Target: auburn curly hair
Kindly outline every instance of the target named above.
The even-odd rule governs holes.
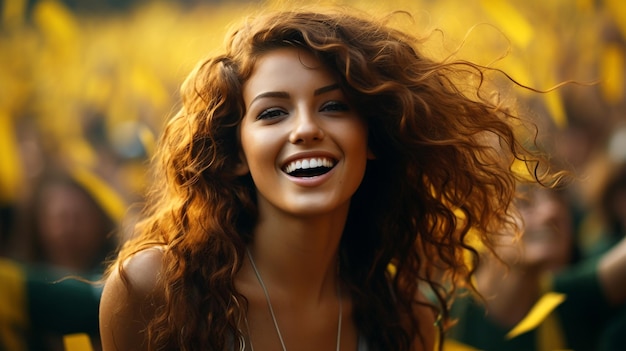
[[[369,127],[369,145],[377,159],[369,161],[364,179],[353,198],[340,247],[341,277],[350,286],[355,324],[374,350],[410,350],[412,341],[420,332],[419,322],[412,313],[418,290],[427,287],[437,299],[436,310],[445,322],[450,288],[469,282],[473,267],[466,258],[477,260],[477,243],[490,249],[495,235],[514,228],[512,201],[518,181],[543,181],[535,170],[543,161],[541,154],[528,150],[517,131],[521,119],[494,100],[485,78],[490,69],[465,61],[444,60],[437,62],[419,53],[421,39],[387,25],[389,17],[378,19],[349,10],[277,11],[249,18],[228,36],[222,53],[202,61],[181,87],[182,107],[166,126],[153,159],[154,175],[143,213],[133,237],[121,248],[118,263],[144,248],[165,244],[162,276],[166,305],[148,327],[150,349],[228,350],[240,336],[240,326],[246,312],[246,299],[234,287],[234,279],[241,267],[257,216],[254,184],[249,176],[235,175],[240,159],[238,129],[245,112],[241,90],[260,56],[277,48],[294,47],[309,51],[337,75],[341,87]],[[518,160],[527,165],[532,178],[515,173],[511,167]]]

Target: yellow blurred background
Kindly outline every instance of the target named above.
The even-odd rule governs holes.
[[[282,4],[245,1],[115,1],[5,0],[2,4],[0,35],[0,204],[11,203],[28,191],[28,183],[49,163],[69,164],[83,183],[89,184],[111,213],[120,218],[127,203],[140,196],[145,180],[146,160],[165,119],[178,104],[178,86],[197,61],[221,44],[228,25],[257,8]],[[624,122],[624,101],[626,6],[621,0],[445,0],[347,1],[333,2],[352,5],[376,13],[407,9],[414,17],[416,30],[426,32],[439,27],[442,31],[434,42],[442,44],[424,49],[435,57],[460,48],[457,55],[501,68],[522,84],[544,90],[566,80],[599,83],[574,96],[583,96],[586,106],[598,107],[591,116],[605,133]],[[542,95],[542,107],[558,127],[563,128],[569,123],[571,107],[561,89]],[[283,1],[283,6],[294,6],[295,2]]]
[[[295,7],[312,1],[190,0],[0,0],[0,254],[7,242],[14,209],[31,196],[36,180],[52,165],[63,164],[98,201],[113,219],[120,222],[134,201],[140,200],[147,180],[147,162],[165,120],[176,110],[179,103],[178,88],[187,74],[199,60],[219,48],[230,25],[261,7]],[[413,22],[404,16],[397,16],[398,25],[414,31],[417,36],[431,34],[422,51],[437,60],[449,57],[470,60],[502,70],[518,83],[548,93],[531,95],[530,90],[512,88],[512,95],[528,102],[528,112],[542,116],[547,133],[554,136],[552,151],[572,165],[586,181],[578,190],[583,209],[588,209],[608,177],[612,164],[626,164],[626,3],[622,0],[324,0],[328,3],[351,5],[378,15],[404,9],[413,16]],[[583,242],[594,240],[596,217],[583,218],[577,229]],[[551,90],[559,83],[571,80],[582,83]]]

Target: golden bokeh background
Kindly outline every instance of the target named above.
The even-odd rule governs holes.
[[[179,85],[198,60],[220,46],[229,25],[260,7],[298,6],[298,2],[204,1],[137,1],[132,3],[87,1],[63,2],[56,0],[5,0],[2,4],[0,35],[0,203],[11,203],[28,191],[28,184],[47,164],[62,163],[69,165],[83,182],[87,183],[117,218],[123,215],[125,205],[141,194],[145,180],[146,160],[166,117],[177,107]],[[590,100],[588,106],[600,106],[592,117],[608,131],[624,122],[624,101],[626,6],[621,0],[445,0],[347,1],[332,2],[352,5],[377,14],[406,9],[414,18],[412,25],[417,34],[439,29],[424,51],[433,56],[443,56],[454,52],[456,56],[501,68],[522,84],[545,91],[562,81],[598,82],[595,86],[579,89],[578,95]],[[559,89],[541,95],[541,104],[557,127],[566,127],[569,117],[566,96]]]

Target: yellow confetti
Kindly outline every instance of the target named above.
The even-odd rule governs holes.
[[[78,333],[76,334],[72,334],[64,335],[63,339],[65,351],[93,351],[93,348],[91,344],[90,339],[88,335],[83,333]]]
[[[549,292],[543,295],[535,304],[531,309],[525,318],[521,321],[506,335],[507,339],[511,339],[519,335],[534,329],[538,327],[554,309],[563,302],[566,298],[565,294]]]
[[[621,101],[624,97],[624,92],[625,62],[624,47],[617,44],[608,44],[602,51],[600,59],[601,85],[603,95],[606,101],[613,103]]]

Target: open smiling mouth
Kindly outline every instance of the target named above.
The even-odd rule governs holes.
[[[295,161],[289,163],[283,167],[283,171],[291,176],[298,177],[310,177],[319,176],[324,174],[330,171],[335,165],[336,161],[328,158],[309,158],[307,159],[302,159]]]

